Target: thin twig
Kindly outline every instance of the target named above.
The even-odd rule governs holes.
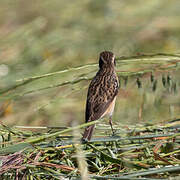
[[[65,73],[72,71],[75,71],[91,67],[96,67],[97,65],[97,63],[91,63],[93,64],[81,65],[83,66],[74,67],[66,69],[59,71],[54,72],[41,75],[31,77],[27,78],[20,79],[15,81],[15,84],[10,86],[10,87],[5,88],[0,91],[0,95],[1,95],[15,89],[31,82],[35,80],[60,74]],[[173,60],[179,60],[180,56],[179,54],[172,54],[158,53],[156,54],[143,54],[132,56],[125,56],[117,57],[116,60],[118,60],[120,62],[126,62],[138,61],[142,62],[143,57],[144,58],[148,58],[161,57],[170,57],[167,59],[161,59],[161,61],[172,61],[171,57],[176,58]],[[134,75],[143,74],[147,72],[151,72],[154,70],[144,70],[140,72],[122,72],[119,74],[126,75]],[[46,88],[42,88],[41,90],[48,89],[48,87],[44,87]],[[150,59],[145,59],[148,60],[149,64],[151,62]],[[174,67],[170,67],[168,68],[173,68],[177,65],[172,66]],[[152,59],[155,61],[157,61],[157,59]],[[55,87],[56,87],[56,85],[52,85]]]

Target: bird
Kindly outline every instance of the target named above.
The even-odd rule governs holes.
[[[114,135],[114,130],[112,124],[112,115],[114,110],[116,98],[119,90],[119,82],[118,77],[115,70],[116,63],[115,59],[115,55],[110,51],[104,51],[100,53],[99,60],[99,69],[95,76],[92,80],[89,86],[88,90],[86,103],[85,118],[86,123],[100,119],[106,116],[110,117],[109,118],[109,123],[111,127],[111,128]],[[94,131],[95,124],[86,127],[83,134],[82,139],[83,142],[87,142],[90,141],[93,134],[93,129]]]

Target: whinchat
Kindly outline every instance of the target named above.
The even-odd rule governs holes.
[[[108,116],[110,125],[113,132],[112,121],[112,116],[114,109],[117,94],[118,94],[119,87],[119,83],[118,78],[115,71],[115,64],[116,66],[115,59],[115,55],[111,52],[109,51],[105,51],[100,53],[99,62],[99,70],[96,75],[92,80],[89,86],[88,91],[87,97],[86,106],[85,118],[86,122],[97,120],[104,117],[104,116]],[[95,125],[93,125],[86,127],[83,136],[82,140],[84,141],[88,141],[91,139]]]

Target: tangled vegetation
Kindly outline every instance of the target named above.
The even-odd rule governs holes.
[[[124,127],[124,125],[115,125],[116,136],[110,136],[110,129],[104,124],[98,124],[97,129],[99,136],[92,139],[88,144],[80,144],[79,137],[72,138],[69,132],[74,131],[75,134],[79,128],[87,125],[87,124],[54,132],[55,128],[47,128],[46,132],[40,134],[39,130],[36,132],[21,130],[27,127],[15,128],[11,128],[1,125],[1,147],[0,151],[1,167],[0,174],[3,179],[24,179],[61,179],[62,177],[70,179],[77,179],[82,176],[85,178],[89,177],[92,179],[131,179],[138,178],[142,179],[151,178],[149,179],[160,178],[175,177],[179,175],[180,167],[180,133],[179,118],[164,125],[157,124],[155,125],[140,125]]]

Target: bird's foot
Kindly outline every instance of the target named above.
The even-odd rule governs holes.
[[[112,129],[112,136],[116,136],[116,130],[114,129]]]

